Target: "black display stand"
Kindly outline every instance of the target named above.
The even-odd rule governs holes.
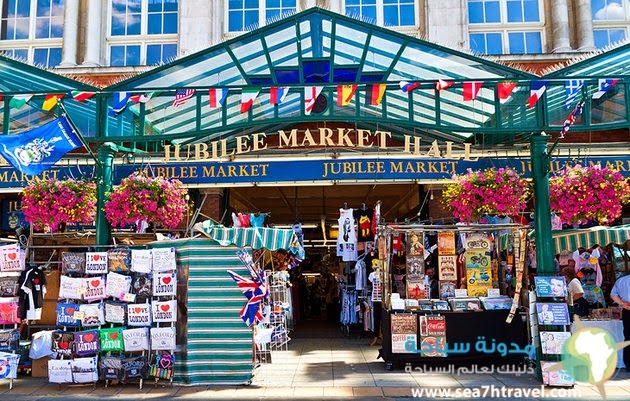
[[[521,354],[509,354],[503,357],[499,352],[487,353],[482,353],[475,350],[475,344],[481,336],[493,340],[497,343],[511,344],[516,343],[522,350],[528,345],[527,330],[527,324],[519,317],[514,318],[511,323],[505,323],[510,310],[470,311],[439,311],[439,314],[445,316],[446,322],[446,344],[465,343],[471,344],[471,350],[464,354],[457,354],[444,357],[433,357],[423,356],[419,353],[392,353],[391,315],[397,312],[383,310],[382,315],[383,345],[381,355],[385,362],[388,371],[408,363],[412,365],[448,363],[469,363],[473,361],[494,364],[501,364],[512,363],[516,360],[521,360],[527,355]],[[430,312],[420,311],[406,312],[417,315],[437,315],[436,311]],[[420,326],[419,323],[417,337],[420,338]]]

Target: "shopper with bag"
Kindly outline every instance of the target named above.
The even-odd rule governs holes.
[[[623,308],[621,316],[622,316],[624,339],[626,341],[630,341],[630,275],[625,275],[616,280],[616,281],[612,288],[610,296],[613,301]],[[623,348],[623,360],[627,371],[630,371],[630,347],[627,346]]]

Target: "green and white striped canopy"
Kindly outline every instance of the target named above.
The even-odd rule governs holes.
[[[598,226],[586,229],[556,231],[552,233],[553,240],[556,253],[566,250],[573,252],[580,247],[588,248],[596,244],[605,246],[611,243],[616,244],[622,244],[630,239],[630,225],[609,227],[607,226]],[[533,230],[530,236],[534,236]]]
[[[279,229],[263,227],[233,228],[229,228],[216,224],[210,220],[203,221],[205,222],[195,224],[194,229],[206,235],[223,246],[235,245],[241,247],[251,247],[255,249],[265,248],[274,251],[280,249],[289,249],[297,246],[299,243],[292,229]]]

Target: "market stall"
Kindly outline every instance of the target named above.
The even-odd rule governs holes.
[[[382,269],[375,270],[382,282],[382,317],[383,347],[381,353],[388,369],[403,363],[413,364],[455,362],[476,362],[505,363],[523,358],[531,351],[527,340],[527,324],[519,309],[524,270],[524,261],[526,242],[526,227],[514,224],[498,224],[438,226],[390,224],[379,227],[378,249]]]

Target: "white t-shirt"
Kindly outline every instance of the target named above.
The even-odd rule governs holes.
[[[569,283],[567,287],[568,293],[568,305],[571,306],[574,304],[573,299],[573,295],[575,294],[584,293],[584,291],[580,281],[576,278],[573,278]]]
[[[372,292],[372,301],[375,302],[381,302],[382,300],[382,287],[379,270],[375,270],[377,271],[373,271],[368,277],[368,279],[372,284],[373,285]]]

